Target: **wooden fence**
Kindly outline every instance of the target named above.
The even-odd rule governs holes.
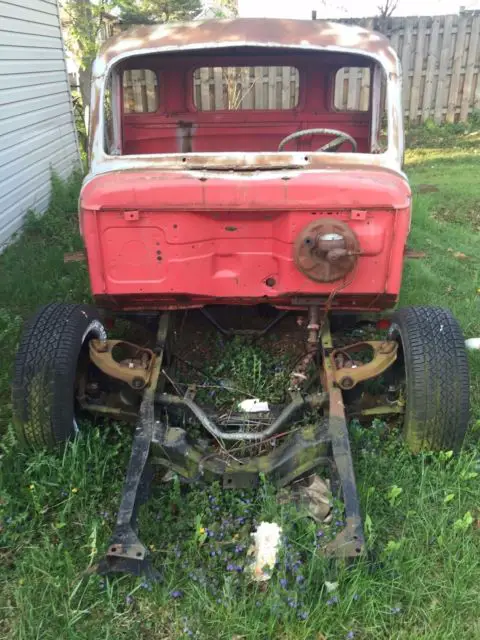
[[[414,125],[429,119],[439,122],[465,121],[475,109],[480,109],[480,12],[465,12],[460,14],[432,17],[395,17],[387,19],[373,18],[345,21],[383,32],[390,40],[401,60],[403,72],[403,99],[405,119]],[[233,109],[293,109],[298,101],[298,71],[292,67],[272,66],[268,67],[230,67],[197,69],[194,73],[193,95],[195,104],[199,110]],[[360,111],[368,109],[370,82],[370,70],[363,68],[345,68],[337,73],[335,81],[335,105],[338,109]],[[156,110],[156,89],[153,85],[152,72],[133,71],[125,73],[124,84],[129,110],[138,112]]]
[[[394,17],[384,20],[378,18],[346,21],[380,31],[389,38],[401,61],[403,73],[403,100],[405,116],[413,125],[431,119],[440,122],[465,121],[470,113],[480,107],[480,12],[465,12],[458,15],[450,15],[431,17]],[[348,89],[358,93],[358,80]]]

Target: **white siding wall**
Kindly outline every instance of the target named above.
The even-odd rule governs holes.
[[[0,248],[21,225],[24,216],[30,208],[41,213],[46,209],[50,195],[50,177],[52,169],[65,179],[79,163],[79,154],[71,103],[58,9],[57,0],[0,0]]]

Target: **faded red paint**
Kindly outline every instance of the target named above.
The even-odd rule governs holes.
[[[403,253],[410,222],[410,190],[405,180],[391,171],[380,169],[347,171],[342,170],[293,172],[288,180],[271,172],[256,172],[249,175],[187,172],[142,171],[118,172],[97,176],[84,187],[81,198],[81,226],[87,250],[92,290],[100,305],[122,308],[185,308],[212,303],[249,304],[266,301],[278,306],[307,306],[306,298],[325,297],[343,282],[315,283],[299,271],[294,262],[294,243],[297,236],[314,218],[338,219],[348,223],[358,239],[361,252],[352,282],[336,294],[333,307],[341,309],[381,309],[394,305],[400,289]],[[358,217],[359,208],[366,214]],[[124,215],[133,210],[136,216]]]
[[[223,110],[197,111],[194,105],[193,88],[193,72],[196,67],[222,67],[225,63],[225,56],[209,55],[190,57],[177,55],[173,60],[159,55],[145,58],[140,64],[156,74],[160,88],[158,110],[153,113],[123,113],[122,153],[126,155],[144,154],[242,152],[276,152],[282,139],[296,131],[315,128],[333,128],[351,135],[357,143],[359,152],[368,153],[370,146],[370,112],[337,111],[332,108],[335,71],[348,64],[359,65],[366,64],[360,56],[343,57],[336,54],[322,54],[322,65],[318,65],[318,53],[307,52],[300,56],[283,52],[275,56],[261,55],[261,64],[267,66],[292,66],[299,70],[299,89],[298,104],[295,108],[280,110]],[[331,135],[310,135],[286,144],[284,151],[315,151],[335,137]],[[256,66],[259,53],[228,57],[228,66]],[[125,63],[125,68],[138,68],[139,62],[133,57]],[[186,149],[184,130],[189,132]],[[341,149],[350,150],[349,144],[345,143]]]
[[[360,28],[324,22],[241,19],[133,29],[107,44],[95,63],[92,108],[92,166],[81,193],[80,222],[87,251],[92,291],[99,306],[122,309],[192,308],[214,303],[247,305],[266,301],[281,308],[304,308],[312,304],[342,310],[381,310],[395,305],[400,289],[403,255],[410,223],[410,189],[401,169],[402,144],[400,69],[397,57],[383,36]],[[296,66],[300,75],[298,105],[290,110],[196,111],[192,94],[194,68],[201,66]],[[332,105],[336,70],[344,66],[369,66],[375,80],[380,64],[387,79],[387,149],[379,154],[375,137],[379,116],[380,82],[375,83],[368,112],[338,112]],[[143,67],[158,74],[158,109],[153,113],[122,113],[120,72]],[[349,153],[344,145],[334,153],[317,152],[333,135],[309,135],[287,144],[284,152],[277,151],[282,139],[295,132],[321,128],[338,130],[355,138],[359,153]],[[113,126],[106,130],[101,103],[107,79],[112,70]],[[311,238],[312,229],[335,229],[332,239],[319,232]],[[337,237],[346,224],[350,230],[348,243]],[[329,262],[314,274],[308,272],[317,261]],[[327,219],[330,225],[311,225],[317,219]],[[299,249],[299,244],[308,237],[308,245]],[[107,130],[110,144],[103,143]]]

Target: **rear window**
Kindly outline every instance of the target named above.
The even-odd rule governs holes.
[[[297,107],[299,91],[299,72],[295,67],[285,66],[249,66],[245,67],[204,67],[196,69],[193,74],[193,99],[195,107],[200,111],[234,110],[288,110]]]
[[[123,104],[125,113],[146,113],[158,111],[158,83],[156,73],[148,69],[136,69],[134,70],[128,70],[123,72]]]
[[[370,68],[366,67],[343,67],[337,71],[335,77],[334,100],[334,108],[339,111],[369,111],[370,89]]]

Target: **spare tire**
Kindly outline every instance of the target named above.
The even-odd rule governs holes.
[[[16,356],[12,389],[13,419],[18,438],[24,446],[37,449],[42,448],[52,449],[68,440],[78,429],[75,417],[75,383],[79,358],[83,350],[88,349],[88,341],[92,338],[106,339],[106,333],[96,309],[90,305],[79,304],[53,303],[40,308],[27,324],[24,330]]]

